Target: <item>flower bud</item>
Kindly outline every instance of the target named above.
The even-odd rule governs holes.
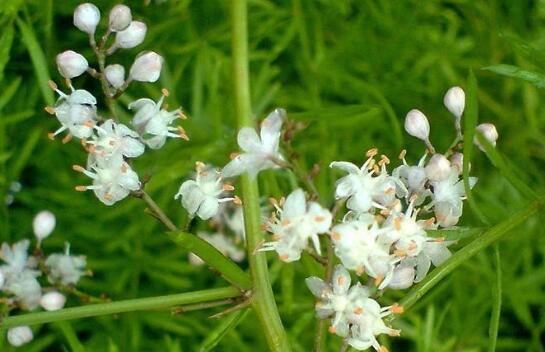
[[[45,294],[44,294],[40,300],[40,305],[47,311],[52,311],[59,310],[63,308],[66,302],[66,297],[62,294],[58,292],[54,291],[53,291]]]
[[[147,31],[147,27],[145,23],[137,21],[132,21],[127,28],[122,31],[117,32],[114,45],[119,48],[132,48],[142,43],[145,37]]]
[[[114,6],[110,12],[109,17],[109,30],[113,32],[117,32],[125,30],[130,24],[132,19],[131,11],[129,7],[125,5],[120,4],[115,6]]]
[[[476,134],[473,140],[474,143],[483,151],[485,151],[484,146],[482,146],[478,138],[477,134],[479,133],[483,135],[486,140],[488,140],[494,147],[496,146],[496,142],[498,138],[498,133],[495,126],[493,124],[489,123],[485,123],[478,125],[476,128]]]
[[[94,35],[97,26],[100,20],[100,12],[98,8],[94,4],[88,3],[78,5],[74,11],[73,22],[78,29],[91,35]]]
[[[40,212],[34,217],[33,222],[33,230],[36,237],[39,242],[46,238],[51,234],[54,229],[56,224],[56,220],[55,215],[51,212],[46,210]]]
[[[446,93],[444,97],[444,105],[456,118],[458,120],[460,119],[464,111],[465,105],[465,94],[462,88],[456,86],[449,89]]]
[[[452,168],[457,171],[460,176],[463,172],[463,154],[458,152],[453,154],[450,160]]]
[[[18,347],[23,345],[33,340],[33,335],[32,331],[29,326],[18,326],[9,329],[7,333],[7,338],[9,343],[13,346]]]
[[[104,72],[106,79],[111,86],[115,88],[119,88],[122,87],[125,82],[125,70],[123,66],[118,64],[111,64],[113,65],[109,65],[105,68]]]
[[[129,79],[144,82],[156,82],[159,78],[162,66],[164,60],[161,56],[154,52],[148,52],[139,55],[135,60],[133,64],[130,69],[129,75]]]
[[[81,75],[87,70],[88,66],[88,61],[80,54],[70,50],[64,52],[57,55],[56,60],[57,66],[60,73],[64,78],[70,79]]]
[[[425,172],[427,177],[430,181],[440,181],[444,180],[449,176],[451,169],[450,165],[450,161],[442,154],[434,154],[429,161],[425,168]]]
[[[411,135],[424,141],[426,141],[429,139],[430,127],[429,123],[425,115],[420,111],[416,109],[412,109],[406,116],[405,121],[405,130]]]

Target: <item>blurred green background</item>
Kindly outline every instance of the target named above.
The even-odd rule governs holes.
[[[545,63],[545,1],[481,0],[423,1],[249,0],[251,88],[254,112],[259,119],[276,106],[287,108],[291,119],[309,124],[293,141],[304,166],[320,165],[322,170],[316,181],[321,193],[330,205],[335,176],[326,169],[331,160],[363,161],[365,150],[375,146],[394,160],[402,147],[408,148],[408,159],[416,163],[424,147],[402,132],[404,114],[415,106],[428,115],[432,128],[432,141],[440,150],[446,148],[454,136],[451,118],[442,104],[442,96],[451,85],[465,86],[469,70],[474,69],[479,85],[480,122],[494,122],[499,132],[498,149],[518,177],[538,193],[543,187],[545,109],[540,103],[545,80],[539,72]],[[1,0],[0,5],[0,241],[12,241],[31,236],[31,219],[38,210],[49,209],[57,215],[58,227],[45,244],[46,251],[59,251],[68,240],[74,254],[85,254],[95,276],[81,280],[80,289],[96,295],[105,293],[115,300],[175,293],[225,285],[206,268],[188,265],[187,252],[170,244],[161,225],[143,213],[145,205],[137,199],[127,199],[112,207],[103,206],[91,193],[74,192],[74,186],[89,181],[71,170],[71,164],[84,164],[86,156],[76,141],[65,145],[47,139],[46,133],[57,129],[57,122],[42,110],[54,98],[46,83],[49,78],[61,81],[53,62],[56,54],[69,48],[84,54],[95,67],[85,35],[72,26],[72,12],[79,0]],[[129,65],[140,50],[154,50],[165,57],[166,64],[159,84],[132,84],[122,104],[141,97],[159,98],[162,86],[170,89],[169,106],[182,106],[190,119],[184,125],[192,141],[170,140],[161,151],[149,151],[134,164],[140,176],[151,175],[147,188],[173,219],[183,224],[186,214],[173,196],[183,179],[189,175],[198,159],[222,166],[236,148],[230,56],[229,1],[133,1],[124,2],[133,9],[133,16],[148,23],[148,37],[139,48],[121,51],[109,62]],[[401,337],[385,342],[392,351],[486,351],[495,273],[492,251],[488,249],[460,267],[395,323],[403,330]],[[503,299],[497,351],[545,351],[542,341],[545,329],[545,242],[541,216],[536,216],[500,243],[503,277]],[[172,316],[169,312],[144,312],[70,322],[81,344],[89,351],[195,351],[222,321],[206,318],[218,309]],[[310,351],[314,335],[313,298],[304,285],[303,278],[320,272],[308,257],[294,265],[282,264],[271,254],[271,273],[281,314],[295,351]],[[491,224],[501,221],[528,202],[508,183],[481,152],[473,157],[473,174],[481,179],[474,190],[475,202]],[[257,318],[251,313],[220,341],[216,351],[266,351],[266,345],[257,327]],[[60,326],[53,324],[36,327],[36,339],[20,351],[72,351]],[[282,174],[267,172],[260,177],[264,194],[278,196],[290,191],[290,180]],[[481,69],[502,63],[516,65],[532,72],[514,72],[532,83]],[[99,86],[88,77],[74,79],[74,85],[99,94]],[[483,226],[468,206],[461,226]],[[115,1],[94,1],[105,16]],[[331,351],[338,351],[339,338],[328,338]],[[398,300],[404,292],[390,292],[388,300]],[[195,228],[207,228],[200,222]],[[6,343],[0,349],[10,351]]]

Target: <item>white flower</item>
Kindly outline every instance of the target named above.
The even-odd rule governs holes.
[[[228,184],[222,183],[222,175],[216,170],[206,166],[200,162],[196,162],[196,176],[195,180],[188,180],[182,183],[178,192],[174,197],[176,199],[180,198],[183,206],[191,216],[198,215],[201,219],[206,220],[217,214],[219,208],[219,204],[224,202],[233,201],[237,202],[240,200],[235,197],[222,197],[221,195],[226,191],[231,191],[235,188]]]
[[[174,120],[184,116],[179,108],[170,112],[161,108],[164,98],[168,93],[163,89],[163,94],[157,103],[152,100],[147,98],[143,98],[129,104],[129,109],[135,109],[136,113],[132,121],[132,123],[148,146],[153,149],[160,149],[164,144],[167,137],[181,138],[188,141],[188,137],[184,129],[180,126],[170,126]]]
[[[114,159],[123,156],[129,158],[135,158],[143,154],[145,147],[138,139],[139,135],[124,125],[113,121],[111,118],[99,126],[94,126],[97,132],[96,136],[93,136],[93,140],[85,142],[92,147],[88,150],[98,158]]]
[[[448,178],[441,181],[431,183],[433,188],[432,199],[433,208],[439,225],[443,227],[447,227],[454,226],[458,221],[462,214],[463,202],[462,202],[465,197],[465,192],[463,180],[459,179],[458,171],[452,170]],[[473,188],[477,180],[474,176],[469,178],[470,187]]]
[[[89,155],[90,160],[95,160],[90,163],[87,169],[77,165],[72,166],[74,170],[82,173],[91,178],[94,182],[89,186],[76,186],[76,190],[81,191],[92,190],[99,199],[106,205],[112,205],[128,196],[130,192],[140,189],[140,182],[137,175],[126,162],[122,161],[122,158],[113,159],[107,162],[103,162],[99,159],[94,159],[93,154]]]
[[[307,286],[310,290],[318,299],[318,301],[315,306],[317,317],[320,319],[332,318],[329,331],[343,337],[347,336],[349,332],[350,324],[354,322],[354,318],[356,305],[356,300],[364,296],[368,296],[367,289],[358,284],[350,288],[351,279],[347,270],[341,265],[335,266],[331,283],[327,283],[316,277],[310,277],[305,280]]]
[[[60,96],[56,103],[54,108],[45,108],[49,112],[55,114],[62,126],[53,133],[50,133],[49,137],[53,138],[65,130],[69,130],[69,136],[73,136],[79,138],[87,138],[91,136],[97,119],[96,108],[97,100],[92,94],[85,90],[75,90],[71,87],[72,92],[68,95],[59,90],[54,82],[50,81],[50,85]]]
[[[449,89],[446,93],[444,97],[444,104],[447,109],[453,114],[456,119],[457,123],[458,123],[464,111],[465,105],[465,94],[462,88],[456,86]]]
[[[115,41],[113,47],[109,50],[110,52],[114,50],[114,48],[123,48],[127,49],[132,48],[137,46],[143,42],[147,31],[147,27],[145,23],[138,21],[132,21],[127,28],[123,30],[116,33]]]
[[[366,297],[361,299],[356,308],[360,313],[356,322],[351,326],[350,335],[347,341],[349,345],[358,350],[365,350],[372,347],[378,352],[387,352],[386,348],[380,345],[376,337],[382,334],[387,334],[390,336],[399,336],[401,331],[390,328],[386,325],[383,320],[386,316],[393,314],[401,313],[403,310],[400,306],[396,305],[385,307],[381,307],[377,301]]]
[[[320,245],[318,234],[326,233],[330,228],[332,220],[332,216],[330,212],[315,202],[306,202],[304,193],[301,189],[297,189],[288,196],[283,205],[282,209],[276,205],[278,217],[274,216],[267,224],[267,230],[273,234],[272,242],[263,243],[262,251],[275,250],[282,261],[289,262],[294,261],[299,259],[302,251],[307,247],[309,238],[311,240],[317,253],[320,254]]]
[[[57,66],[59,71],[64,78],[70,79],[81,75],[87,70],[88,66],[88,62],[85,57],[78,53],[70,50],[64,52],[57,55],[56,60]]]
[[[476,127],[476,134],[473,141],[482,151],[485,151],[484,147],[483,147],[478,138],[477,134],[482,134],[485,139],[495,147],[496,146],[496,142],[498,138],[498,133],[496,128],[493,124],[489,123],[482,123]]]
[[[348,199],[347,204],[347,208],[357,213],[366,212],[373,208],[378,208],[382,209],[392,205],[395,200],[396,186],[399,182],[387,174],[385,166],[386,162],[381,162],[381,168],[375,167],[373,156],[375,151],[371,151],[369,159],[359,168],[351,162],[335,161],[330,164],[330,168],[337,168],[347,172],[349,174],[336,181],[335,197],[338,199]]]
[[[112,8],[109,14],[109,30],[113,32],[123,31],[129,26],[132,20],[132,16],[130,8],[127,6],[122,4],[118,4]]]
[[[33,222],[33,231],[36,238],[41,241],[49,236],[55,228],[56,222],[55,216],[52,212],[45,210],[46,211],[41,211],[34,217]]]
[[[260,136],[253,128],[245,127],[238,132],[237,141],[243,153],[238,155],[225,166],[222,172],[225,177],[233,177],[247,172],[253,178],[262,170],[278,167],[278,161],[283,161],[284,159],[279,151],[279,141],[281,134],[281,126],[286,113],[284,109],[276,109],[264,119],[261,125]]]
[[[422,250],[416,259],[416,274],[414,282],[417,283],[424,279],[430,268],[432,263],[435,267],[439,266],[451,256],[450,252],[447,248],[452,242],[439,239],[431,239],[425,242]]]
[[[33,340],[33,335],[32,331],[29,326],[19,326],[8,329],[7,336],[8,341],[11,345],[15,347],[19,347]]]
[[[1,268],[8,281],[11,275],[16,275],[24,271],[28,268],[34,267],[35,261],[29,258],[28,253],[28,249],[30,244],[29,240],[25,239],[15,243],[11,246],[7,243],[3,242],[0,252],[0,258],[8,265],[3,265]]]
[[[383,238],[384,234],[387,230],[381,229],[371,215],[352,221],[342,223],[333,227],[331,231],[331,237],[334,247],[335,253],[345,267],[350,270],[355,270],[359,276],[365,272],[371,277],[375,279],[375,284],[381,289],[387,286],[392,277],[395,264],[399,262],[399,259],[389,253],[391,243]]]
[[[49,280],[54,283],[59,282],[65,285],[75,285],[81,277],[85,275],[86,260],[85,256],[74,256],[70,255],[70,248],[67,243],[64,254],[53,254],[47,257],[45,264],[49,271]]]
[[[198,237],[202,238],[213,246],[223,254],[231,259],[236,262],[241,262],[245,258],[245,254],[244,250],[236,246],[231,238],[222,233],[218,233],[210,234],[200,232],[202,233],[198,233]],[[191,264],[196,265],[200,265],[204,263],[197,255],[191,253],[189,257]]]
[[[412,109],[406,116],[405,121],[405,129],[408,134],[424,141],[429,141],[430,126],[428,120],[424,114],[420,111],[416,109]]]
[[[134,80],[144,82],[155,82],[159,79],[162,67],[164,60],[161,56],[154,52],[147,52],[139,55],[135,60],[130,69],[129,74],[129,80]]]
[[[56,291],[52,291],[45,294],[41,297],[40,304],[46,311],[52,311],[59,310],[63,308],[66,302],[66,297],[62,294]]]
[[[430,159],[428,163],[425,168],[426,176],[430,181],[440,181],[446,179],[449,175],[451,171],[450,161],[442,154],[434,154]]]
[[[111,86],[117,89],[121,88],[125,83],[125,70],[123,66],[118,64],[112,64],[105,67],[104,74],[106,79]]]
[[[100,12],[98,8],[94,4],[90,3],[84,3],[77,6],[74,12],[73,18],[73,22],[76,27],[82,31],[87,33],[91,35],[94,35],[97,26],[100,20]]]

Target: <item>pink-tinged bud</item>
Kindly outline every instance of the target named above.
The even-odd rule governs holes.
[[[441,181],[446,179],[449,175],[451,171],[450,161],[442,154],[434,154],[429,161],[425,168],[425,172],[427,177],[430,181]]]
[[[56,224],[56,220],[55,215],[51,212],[46,210],[40,212],[34,217],[33,222],[33,230],[36,238],[40,241],[46,238],[52,233],[54,229]]]
[[[9,329],[7,333],[7,338],[9,343],[13,346],[18,347],[23,345],[33,340],[33,335],[32,331],[29,326],[18,326]]]
[[[405,121],[405,129],[410,135],[415,137],[424,141],[428,141],[429,137],[430,130],[430,126],[428,120],[424,114],[420,111],[416,109],[412,109],[406,116]]]
[[[40,300],[40,303],[41,307],[47,311],[52,311],[59,310],[63,308],[66,302],[66,297],[62,294],[58,292],[54,291],[44,294]]]
[[[489,123],[485,123],[478,125],[476,128],[476,134],[473,141],[482,151],[485,151],[484,147],[481,144],[478,138],[477,133],[479,133],[483,135],[494,147],[496,146],[496,142],[499,136],[495,126],[493,124]]]
[[[457,171],[460,176],[463,172],[463,154],[458,152],[453,154],[450,160],[452,168]]]
[[[118,89],[119,88],[123,86],[125,82],[125,70],[123,66],[118,64],[111,64],[113,65],[109,65],[105,68],[104,72],[106,79],[111,86]]]
[[[123,31],[131,24],[132,18],[131,11],[129,7],[125,5],[120,4],[115,6],[114,6],[110,12],[109,17],[109,27],[110,31],[115,32]]]
[[[64,78],[70,79],[81,75],[87,70],[88,66],[88,61],[80,54],[73,51],[69,50],[64,52],[57,55],[56,60],[57,66],[60,73]]]
[[[122,31],[117,32],[114,45],[119,48],[124,48],[126,49],[135,47],[143,42],[147,31],[147,27],[145,23],[138,21],[132,21],[127,28]]]
[[[76,27],[82,31],[87,33],[91,35],[94,35],[97,26],[100,20],[100,12],[98,8],[93,4],[89,3],[85,3],[76,7],[73,18],[73,22]]]
[[[462,88],[456,86],[449,89],[446,93],[444,97],[444,104],[447,109],[455,116],[456,120],[460,119],[464,111],[465,107],[465,94]]]
[[[129,79],[144,82],[156,82],[160,76],[162,65],[164,60],[161,56],[154,52],[147,52],[138,56],[135,60],[133,64],[130,69],[129,75]]]

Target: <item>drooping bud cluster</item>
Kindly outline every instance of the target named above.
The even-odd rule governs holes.
[[[68,251],[64,253],[54,253],[46,257],[40,247],[42,241],[48,237],[54,230],[56,221],[54,215],[49,211],[41,211],[34,217],[33,224],[34,235],[36,239],[36,247],[33,254],[29,254],[30,240],[25,239],[11,245],[3,242],[0,251],[0,258],[4,264],[0,265],[0,292],[2,301],[8,313],[14,309],[34,310],[40,307],[48,311],[58,310],[63,308],[66,302],[66,297],[63,291],[69,292],[71,287],[75,286],[81,277],[85,275],[86,260],[84,256],[71,256]],[[7,336],[10,344],[17,347],[30,342],[33,338],[32,330],[27,326],[18,326],[8,330]]]
[[[74,89],[70,80],[87,72],[92,76],[102,81],[102,85],[106,99],[110,101],[120,96],[127,88],[132,81],[155,82],[159,79],[164,59],[156,53],[150,51],[139,53],[125,78],[125,68],[118,64],[104,65],[104,57],[110,56],[119,48],[129,49],[143,43],[147,30],[145,23],[133,20],[130,8],[125,5],[116,5],[111,9],[108,20],[108,28],[100,44],[95,42],[95,32],[100,19],[100,12],[96,6],[90,3],[78,5],[74,13],[74,26],[90,35],[90,45],[98,55],[99,69],[90,68],[88,60],[79,53],[69,50],[57,55],[56,59],[59,72],[65,78],[71,94],[64,94],[53,81],[50,85],[60,96],[54,107],[47,107],[46,111],[56,116],[61,124],[60,128],[49,136],[53,138],[65,130],[69,133],[62,141],[67,143],[73,136],[80,139],[89,156],[85,167],[74,165],[73,169],[91,178],[93,184],[86,186],[76,186],[77,191],[92,190],[104,204],[111,205],[121,200],[131,193],[140,190],[141,184],[137,174],[132,168],[128,160],[142,155],[146,145],[153,149],[161,148],[168,137],[188,139],[186,132],[181,126],[171,126],[176,119],[185,118],[180,109],[168,111],[162,105],[168,91],[163,88],[161,97],[157,103],[150,99],[143,98],[129,104],[129,109],[135,110],[132,126],[134,130],[120,122],[113,109],[111,118],[104,118],[97,114],[97,99],[88,91],[81,89]],[[111,33],[115,33],[115,38],[110,47],[106,48]]]

